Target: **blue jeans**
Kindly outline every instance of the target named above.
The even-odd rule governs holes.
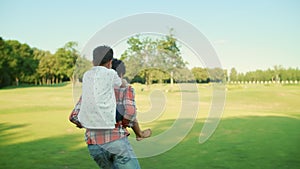
[[[140,167],[138,161],[128,140],[126,136],[125,138],[120,139],[115,141],[103,144],[89,145],[88,146],[88,147],[90,154],[101,169],[140,169]]]

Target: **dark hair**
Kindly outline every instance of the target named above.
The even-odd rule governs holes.
[[[120,60],[114,58],[112,61],[112,69],[113,69],[117,72],[119,76],[124,75],[126,72],[126,70],[124,62]]]
[[[113,59],[113,52],[112,48],[111,48],[107,46],[100,46],[96,48],[93,51],[93,62],[94,66],[100,66],[105,64]]]

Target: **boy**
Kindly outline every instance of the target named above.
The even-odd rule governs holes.
[[[83,77],[82,90],[82,101],[80,111],[78,118],[80,122],[84,128],[93,129],[111,129],[115,128],[116,105],[116,101],[114,93],[114,87],[119,87],[123,84],[121,78],[117,75],[116,71],[111,69],[113,56],[113,51],[110,47],[106,46],[100,46],[95,48],[93,52],[93,68],[88,71],[84,73]]]
[[[136,116],[135,97],[134,90],[131,86],[127,85],[125,87],[123,86],[119,87],[115,87],[115,96],[117,101],[117,105],[116,122],[120,122],[121,121],[124,126],[128,126],[132,128],[136,136],[136,140],[139,141],[143,139],[144,138],[150,137],[152,133],[151,129],[147,129],[143,131],[140,129]],[[121,60],[113,59],[112,64],[112,69],[116,70],[120,78],[124,78],[123,77],[126,72],[126,69],[124,64]],[[126,80],[123,80],[123,84],[127,84]]]

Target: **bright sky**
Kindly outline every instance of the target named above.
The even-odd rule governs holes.
[[[13,39],[37,48],[54,52],[68,41],[75,41],[79,43],[80,50],[97,31],[116,20],[135,14],[149,12],[153,12],[167,14],[180,18],[193,25],[211,42],[217,53],[222,65],[224,69],[230,69],[234,67],[240,72],[245,72],[251,70],[272,68],[275,65],[281,65],[286,68],[291,67],[299,67],[300,59],[300,1],[296,0],[253,0],[245,1],[233,0],[223,1],[219,0],[203,1],[188,1],[158,0],[144,1],[122,0],[118,1],[114,0],[46,0],[0,0],[0,36],[6,40]],[[116,53],[122,53],[122,51],[116,51]],[[189,56],[185,60],[189,61]]]

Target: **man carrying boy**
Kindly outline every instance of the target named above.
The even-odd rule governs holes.
[[[89,151],[91,155],[99,166],[101,168],[108,169],[112,168],[121,169],[139,169],[140,167],[132,148],[127,138],[129,133],[122,125],[122,123],[116,123],[116,102],[114,90],[114,87],[120,87],[122,84],[122,80],[115,71],[111,69],[113,56],[113,51],[110,47],[104,46],[99,46],[93,50],[93,68],[85,73],[83,77],[82,92],[82,100],[78,117],[81,124],[86,130],[85,136]]]

